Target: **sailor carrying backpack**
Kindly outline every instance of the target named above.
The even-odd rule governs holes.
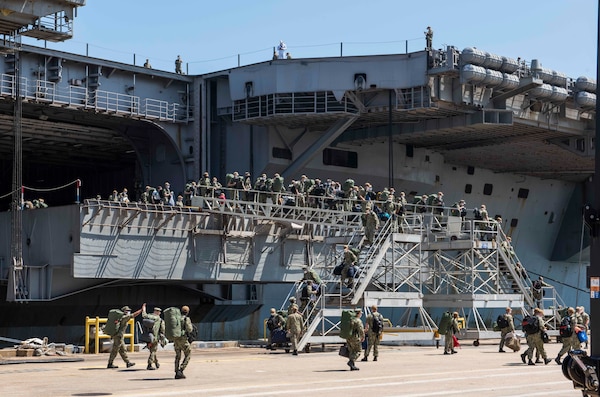
[[[540,331],[538,318],[535,316],[528,315],[523,318],[522,325],[522,330],[528,334],[528,335],[532,335],[537,333]]]
[[[383,321],[381,314],[377,313],[373,313],[372,317],[373,317],[371,330],[374,334],[378,335],[382,332],[383,328]]]
[[[497,326],[502,329],[502,328],[506,328],[509,327],[509,322],[505,315],[502,315],[502,314],[498,316],[497,321]]]
[[[571,318],[568,316],[566,316],[562,318],[559,329],[559,333],[561,337],[568,337],[572,336],[573,332],[573,330],[571,326]]]

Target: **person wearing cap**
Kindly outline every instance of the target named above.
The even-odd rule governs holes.
[[[301,313],[299,313],[297,307],[292,307],[292,313],[287,317],[286,324],[286,329],[289,333],[289,337],[293,351],[292,355],[298,355],[297,345],[301,337],[304,330],[303,321],[303,317]]]
[[[450,212],[452,216],[462,217],[461,218],[463,223],[467,214],[466,204],[465,200],[462,199],[457,202],[454,203]]]
[[[270,308],[270,316],[267,320],[266,324],[269,332],[267,336],[268,338],[266,350],[275,350],[275,345],[272,341],[272,337],[274,332],[283,328],[285,321],[281,315],[277,313],[276,308]]]
[[[343,266],[341,278],[346,284],[348,288],[353,288],[353,278],[349,276],[349,271],[350,267],[355,265],[358,259],[356,255],[350,249],[348,245],[344,246],[343,258],[344,268]]]
[[[499,352],[505,352],[503,349],[506,339],[506,335],[509,333],[514,333],[515,329],[514,322],[512,314],[512,307],[505,307],[505,313],[503,316],[506,321],[506,326],[501,328],[501,332],[499,346]]]
[[[296,302],[297,302],[296,297],[293,297],[293,296],[289,298],[289,301],[290,303],[287,309],[288,316],[294,312],[291,310],[295,307],[297,312],[299,309],[299,308]]]
[[[527,333],[526,337],[528,349],[520,356],[524,364],[527,357],[528,359],[527,365],[534,365],[536,364],[532,361],[534,349],[538,352],[543,359],[543,363],[546,365],[553,360],[547,357],[547,354],[544,348],[544,343],[542,338],[542,334],[546,331],[546,325],[544,319],[544,312],[541,308],[536,307],[533,314],[537,317],[539,331],[531,334]]]
[[[452,354],[456,354],[457,352],[454,347],[454,340],[453,335],[459,332],[458,320],[459,312],[453,312],[451,322],[446,331],[445,336],[445,342],[444,355]]]
[[[318,288],[319,285],[323,284],[322,280],[315,270],[310,268],[309,266],[304,266],[303,269],[303,276],[302,281],[306,281],[311,280],[315,283],[317,288]]]
[[[488,232],[490,229],[489,225],[489,221],[490,221],[487,209],[485,204],[482,204],[478,210],[478,214],[475,218],[479,217],[479,221],[477,225],[480,231],[483,231],[483,233],[480,233],[480,240],[488,240],[490,237]]]
[[[147,370],[152,370],[156,369],[152,365],[154,364],[157,370],[160,366],[157,358],[157,354],[158,345],[165,337],[165,325],[164,320],[160,317],[162,310],[160,307],[154,307],[152,314],[147,314],[146,309],[146,305],[145,302],[142,306],[142,318],[154,320],[154,325],[152,329],[152,332],[154,336],[154,342],[146,344],[149,351]]]
[[[433,30],[432,30],[430,26],[428,26],[426,31],[424,32],[426,40],[426,49],[428,50],[432,49]]]
[[[367,315],[366,319],[365,330],[367,337],[368,341],[364,356],[361,361],[368,361],[368,357],[372,347],[373,351],[373,361],[377,361],[378,359],[379,352],[378,348],[383,330],[379,329],[375,330],[373,326],[375,319],[379,319],[375,324],[383,324],[383,316],[378,311],[377,305],[371,305],[371,314]]]
[[[576,310],[577,326],[582,329],[582,332],[586,332],[586,334],[589,327],[589,323],[590,319],[589,314],[585,311],[585,307],[583,306],[579,306],[574,310]],[[588,342],[586,340],[585,344],[585,348],[586,350],[588,346]]]
[[[395,213],[396,207],[395,203],[394,202],[394,196],[391,194],[389,194],[386,200],[382,205],[382,213],[384,213],[388,215],[386,217],[384,214],[384,218],[381,219],[388,219]]]
[[[365,216],[364,229],[365,227],[365,240],[364,244],[372,244],[374,240],[375,232],[379,227],[380,222],[378,217],[372,209],[368,208],[366,211]],[[391,206],[387,206],[385,207],[393,212],[393,208],[394,204],[392,202]]]
[[[438,192],[434,199],[433,198],[432,203],[433,209],[432,207],[432,212],[437,215],[442,215],[443,213],[443,209],[445,205],[443,198],[444,195],[442,191]]]
[[[307,280],[304,286],[301,291],[301,298],[300,296],[301,303],[299,311],[301,313],[305,313],[307,317],[308,317],[312,310],[315,303],[318,290],[314,284],[312,280]],[[305,310],[309,307],[308,311]]]
[[[182,306],[181,311],[182,317],[181,321],[183,330],[185,331],[182,336],[174,338],[173,342],[175,351],[175,379],[185,379],[184,371],[190,361],[191,355],[191,345],[188,339],[187,335],[193,331],[192,323],[188,315],[190,310],[188,306]],[[180,365],[182,351],[184,355],[184,358]]]
[[[581,329],[577,322],[577,317],[576,312],[578,308],[569,307],[567,310],[567,315],[562,319],[567,318],[571,331],[571,336],[561,336],[562,342],[562,347],[554,361],[559,365],[563,364],[560,357],[571,350],[577,350],[581,348],[581,344],[578,338],[576,330],[577,328]],[[585,332],[584,330],[579,332]]]
[[[123,315],[120,319],[117,333],[112,338],[112,346],[108,361],[107,368],[118,368],[118,366],[113,364],[117,354],[118,353],[126,364],[128,369],[136,364],[129,360],[123,340],[125,331],[129,320],[136,317],[142,312],[142,308],[131,314],[131,309],[128,305],[121,308]]]
[[[415,202],[414,200],[415,207],[414,207],[416,212],[421,213],[425,213],[427,210],[427,201],[428,197],[426,194],[419,197],[415,197]]]
[[[348,348],[349,354],[349,360],[347,364],[352,371],[360,369],[355,366],[355,361],[359,358],[362,350],[362,343],[365,337],[365,334],[362,322],[360,318],[362,314],[362,308],[355,308],[355,317],[351,319],[351,326],[350,336],[346,339],[346,343]]]
[[[197,184],[199,188],[199,196],[205,197],[210,195],[209,192],[209,187],[211,184],[211,179],[208,172],[204,172],[202,176],[199,180]]]
[[[254,201],[253,183],[252,178],[250,172],[246,171],[243,178],[242,183],[242,187],[244,191],[242,198],[246,201],[250,202]]]
[[[169,182],[165,182],[161,193],[162,195],[162,201],[163,205],[167,205],[174,206],[175,204],[174,198],[173,196],[173,192],[170,187],[170,183]]]

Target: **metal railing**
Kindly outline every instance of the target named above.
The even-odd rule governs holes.
[[[85,86],[58,84],[51,81],[19,77],[20,95],[25,99],[43,103],[62,105],[78,109],[89,109],[121,115],[133,116],[162,121],[178,122],[187,120],[187,115],[180,114],[181,105],[152,98],[142,98],[136,96],[101,90],[91,90]],[[15,92],[15,76],[3,73],[0,77],[0,96],[14,98]]]

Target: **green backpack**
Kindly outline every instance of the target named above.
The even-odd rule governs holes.
[[[165,324],[165,335],[167,339],[171,340],[185,335],[182,329],[182,317],[180,309],[176,307],[170,307],[166,309],[163,312]]]
[[[120,327],[120,323],[122,318],[124,314],[120,309],[111,309],[108,315],[107,322],[104,328],[104,333],[111,336],[111,337],[115,336],[118,332]]]
[[[343,310],[341,319],[339,336],[343,339],[349,339],[352,335],[352,319],[356,317],[356,314],[354,310]]]
[[[451,326],[452,322],[452,314],[448,311],[444,312],[440,321],[438,328],[438,332],[441,334],[446,334]]]

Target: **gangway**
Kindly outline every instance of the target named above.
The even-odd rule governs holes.
[[[406,308],[405,314],[400,318],[406,323],[407,312],[416,310],[422,323],[417,327],[425,333],[428,340],[433,340],[433,333],[437,328],[427,309],[439,311],[450,310],[460,310],[467,321],[464,335],[475,340],[500,337],[498,332],[493,330],[494,317],[506,307],[512,307],[515,313],[527,314],[536,305],[530,290],[531,281],[522,270],[509,240],[493,220],[487,221],[490,226],[484,226],[478,220],[466,220],[450,215],[449,209],[443,209],[447,214],[438,214],[410,212],[386,223],[379,230],[372,245],[363,249],[361,253],[361,265],[352,290],[341,295],[351,299],[341,299],[326,295],[319,300],[319,305],[315,305],[306,323],[307,332],[302,339],[302,347],[310,343],[326,343],[337,340],[334,336],[339,330],[340,311],[360,305],[367,309],[372,304],[376,304],[381,308]],[[557,328],[558,310],[563,306],[553,287],[544,287],[549,291],[543,300],[547,301],[546,318],[552,334]],[[415,340],[415,336],[408,337],[404,335],[393,337],[388,332],[383,336],[384,341],[400,341]],[[340,291],[344,287],[338,279]],[[408,329],[404,323],[401,328]]]

